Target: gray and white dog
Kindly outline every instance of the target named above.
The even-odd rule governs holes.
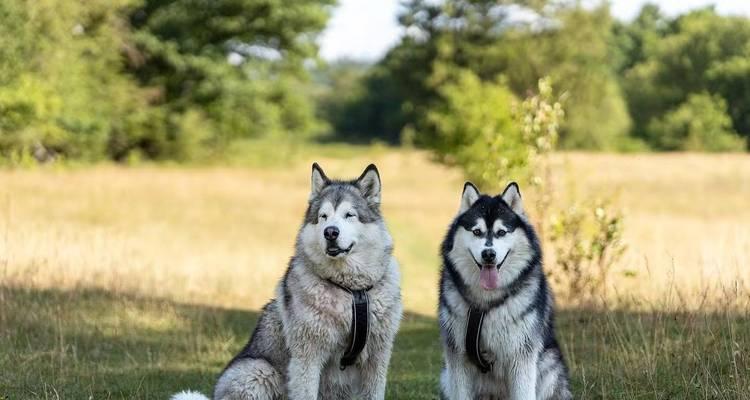
[[[218,379],[214,393],[215,400],[328,399],[381,399],[385,397],[386,376],[393,344],[402,316],[399,267],[392,254],[392,239],[380,213],[381,181],[376,167],[370,164],[357,180],[349,181],[330,180],[316,163],[312,166],[312,188],[304,221],[296,240],[296,251],[281,282],[277,286],[275,299],[265,306],[248,343],[229,363]],[[369,328],[365,333],[367,339],[364,348],[347,367],[341,359],[352,342],[354,308],[352,300],[356,291],[365,291],[368,299]],[[196,392],[182,392],[173,399],[196,399]]]
[[[511,182],[500,196],[483,195],[468,181],[464,187],[458,215],[451,225],[442,246],[443,267],[441,272],[439,302],[439,316],[445,363],[440,380],[441,398],[454,400],[477,399],[506,399],[517,400],[548,399],[571,399],[567,368],[555,337],[553,321],[553,300],[542,269],[542,255],[537,235],[527,219],[517,184]]]

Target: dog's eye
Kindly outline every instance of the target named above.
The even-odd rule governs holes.
[[[321,214],[319,217],[319,219],[323,221],[327,220],[327,215],[325,214]]]
[[[498,237],[502,237],[506,235],[507,233],[507,231],[501,229],[496,232],[496,234]]]
[[[482,231],[479,229],[474,229],[472,232],[474,235],[478,237],[482,235]]]
[[[354,218],[356,215],[350,212],[349,212],[345,214],[345,218]]]

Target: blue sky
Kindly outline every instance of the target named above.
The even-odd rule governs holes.
[[[320,39],[321,55],[328,60],[334,60],[341,57],[369,60],[376,60],[386,52],[400,37],[401,31],[396,21],[400,0],[339,0],[339,5],[335,9],[327,27]],[[714,4],[720,13],[750,16],[750,0],[657,0],[650,2],[658,4],[668,15],[675,15],[694,8]],[[641,0],[611,0],[612,12],[618,19],[632,19],[645,1]]]

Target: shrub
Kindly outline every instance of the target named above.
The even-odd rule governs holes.
[[[648,133],[652,143],[662,150],[720,151],[742,151],[745,147],[745,141],[732,129],[732,121],[727,112],[727,104],[721,97],[704,93],[690,95],[685,102],[662,117],[651,122],[649,126]]]
[[[553,251],[556,267],[548,271],[553,281],[564,289],[559,295],[577,303],[596,301],[596,295],[606,296],[607,277],[613,265],[620,259],[626,248],[622,240],[623,226],[623,214],[612,207],[609,202],[598,200],[589,205],[574,205],[553,214],[549,220],[547,228],[549,245]]]
[[[440,91],[444,104],[429,113],[429,120],[437,132],[436,152],[440,158],[462,166],[468,178],[480,184],[486,191],[497,192],[511,179],[535,189],[537,199],[528,209],[535,217],[539,234],[547,250],[551,252],[554,266],[547,270],[553,281],[560,286],[561,294],[577,302],[595,301],[598,295],[605,296],[607,277],[611,268],[619,259],[625,248],[622,241],[623,215],[606,201],[574,200],[567,204],[561,204],[554,192],[549,156],[556,148],[560,126],[565,115],[561,102],[554,94],[548,79],[539,80],[537,94],[518,102],[500,80],[482,83],[473,73],[463,71],[453,83],[442,87]]]
[[[457,74],[456,81],[441,87],[439,91],[443,101],[441,105],[428,113],[427,120],[434,128],[436,139],[432,146],[442,160],[462,166],[469,178],[487,189],[498,190],[503,187],[502,183],[511,175],[523,181],[532,181],[529,173],[535,169],[533,164],[539,155],[547,152],[556,146],[558,127],[563,114],[560,103],[547,101],[551,94],[551,88],[547,80],[539,81],[540,94],[519,103],[501,79],[484,83],[472,72],[464,70]]]

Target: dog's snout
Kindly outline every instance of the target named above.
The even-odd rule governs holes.
[[[329,241],[333,241],[337,239],[339,235],[340,232],[338,228],[334,226],[329,226],[324,229],[324,238]]]
[[[496,252],[492,249],[484,249],[481,253],[482,260],[487,263],[494,262],[496,258]]]

